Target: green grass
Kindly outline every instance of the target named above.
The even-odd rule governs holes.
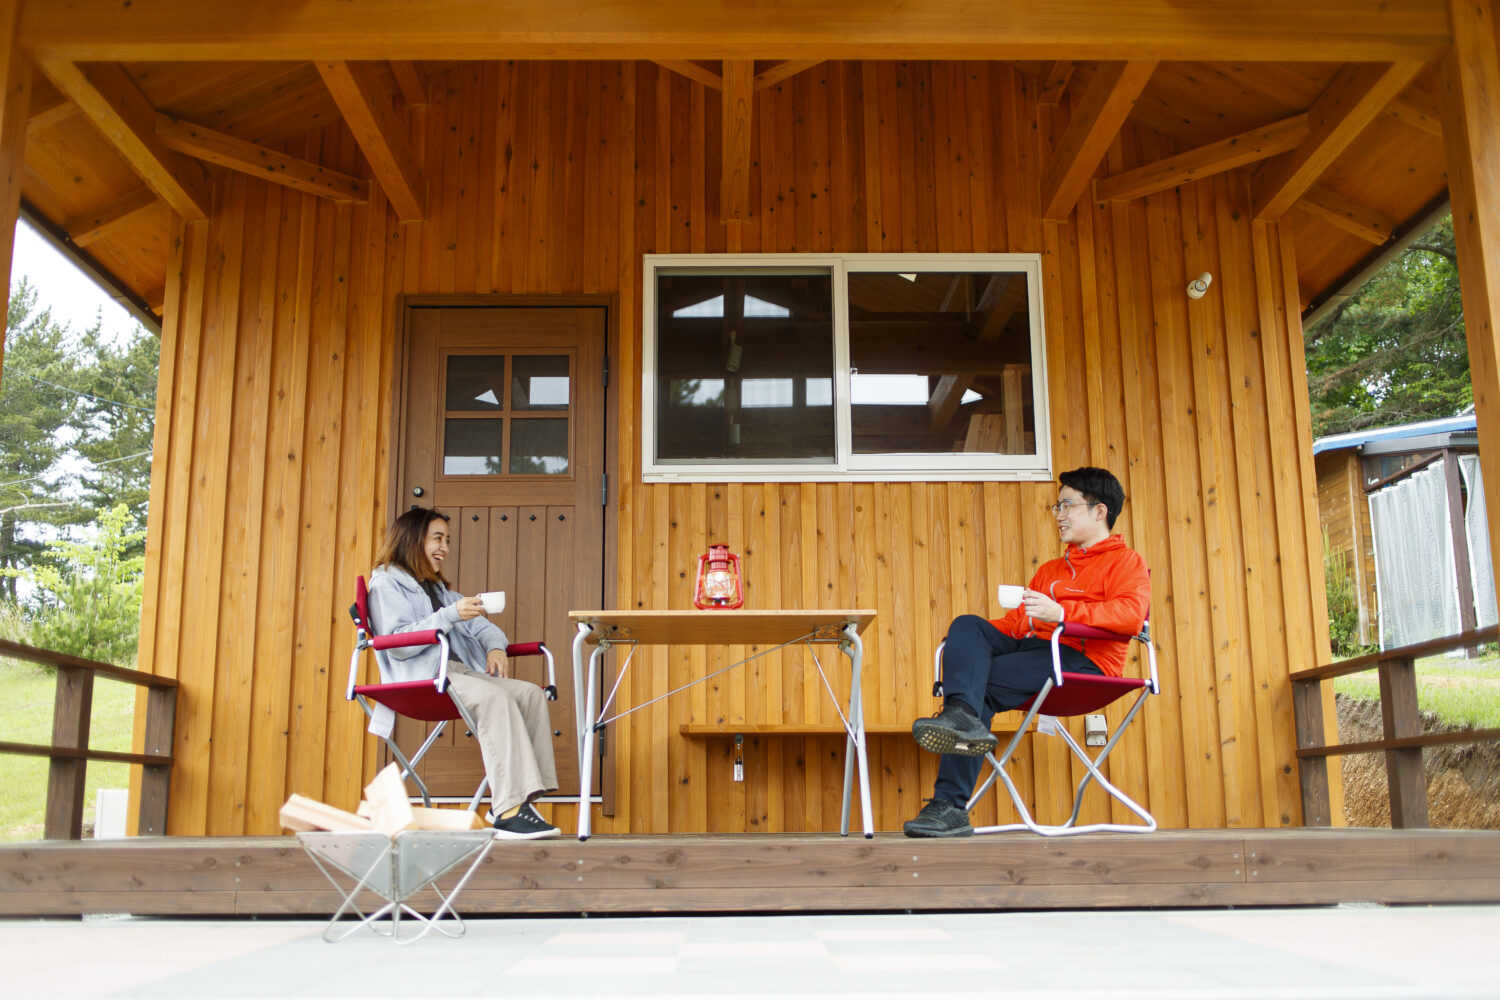
[[[39,665],[0,659],[0,741],[50,744],[55,692],[54,674]],[[48,770],[47,758],[0,754],[0,842],[35,840],[42,838]],[[136,686],[101,678],[95,681],[90,731],[92,749],[128,751],[133,727]],[[93,762],[87,765],[84,824],[91,825],[98,788],[127,788],[129,765]]]
[[[1492,656],[1474,661],[1464,666],[1455,666],[1460,661],[1438,656],[1419,660],[1416,666],[1418,703],[1421,709],[1435,712],[1444,722],[1458,725],[1469,723],[1478,728],[1500,728],[1500,660]],[[1380,696],[1378,675],[1372,671],[1334,679],[1335,691],[1357,698],[1378,700]]]

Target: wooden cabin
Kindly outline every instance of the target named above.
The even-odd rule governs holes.
[[[1330,822],[1302,812],[1289,674],[1326,660],[1323,583],[1300,320],[1404,228],[1449,196],[1460,248],[1482,451],[1500,449],[1495,296],[1500,294],[1500,133],[1491,117],[1500,84],[1493,0],[1325,0],[1269,10],[1257,3],[775,2],[402,1],[2,0],[4,210],[37,218],[161,321],[162,352],[139,665],[180,681],[168,833],[228,835],[278,833],[277,809],[293,790],[351,808],[381,760],[360,712],[344,699],[351,593],[394,513],[417,501],[453,512],[458,589],[509,591],[503,625],[515,640],[544,638],[560,655],[559,760],[572,754],[569,609],[688,607],[696,556],[717,541],[742,555],[751,607],[871,607],[865,692],[877,830],[896,830],[929,793],[936,763],[900,731],[931,709],[931,653],[953,614],[991,610],[995,584],[1023,582],[1058,546],[1044,509],[1059,471],[1090,463],[1114,469],[1130,496],[1118,529],[1149,561],[1165,691],[1109,763],[1111,777],[1171,827],[1277,827]],[[620,720],[601,741],[598,833],[834,830],[844,741],[806,654],[786,650]],[[750,650],[641,648],[618,695],[628,709]],[[1063,808],[1065,757],[1027,739],[1016,778],[1044,817]],[[429,773],[444,789],[466,791],[478,758],[461,735]],[[736,734],[743,736],[744,780],[730,766]],[[571,829],[576,807],[556,803],[550,817]],[[1498,458],[1484,462],[1491,495],[1500,495]]]

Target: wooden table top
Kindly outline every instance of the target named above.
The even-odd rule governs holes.
[[[592,626],[588,641],[594,643],[605,640],[646,644],[715,645],[777,645],[812,635],[815,641],[835,641],[841,638],[843,627],[852,624],[859,633],[875,618],[874,610],[738,610],[594,611],[571,611],[569,617],[573,622]]]

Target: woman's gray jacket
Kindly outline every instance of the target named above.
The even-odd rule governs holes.
[[[440,610],[435,612],[428,594],[413,576],[398,566],[388,564],[375,568],[370,577],[369,609],[377,635],[438,629],[446,633],[450,648],[450,659],[457,659],[474,671],[485,672],[488,651],[506,649],[508,641],[504,632],[482,615],[462,621],[453,605],[464,596],[447,589],[440,583],[435,584]],[[434,645],[396,648],[378,652],[382,681],[388,683],[436,678],[439,672],[439,647]]]

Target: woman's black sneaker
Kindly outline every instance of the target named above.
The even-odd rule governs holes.
[[[903,829],[906,836],[915,838],[964,837],[974,834],[968,815],[962,808],[944,800],[930,799],[916,817],[904,824]]]
[[[558,828],[547,823],[529,802],[521,806],[517,813],[507,819],[496,819],[493,824],[496,839],[517,840],[532,840],[558,836],[560,832]]]
[[[968,708],[955,700],[931,718],[915,720],[911,730],[918,745],[930,752],[963,756],[982,756],[993,751],[997,744],[997,739]]]

